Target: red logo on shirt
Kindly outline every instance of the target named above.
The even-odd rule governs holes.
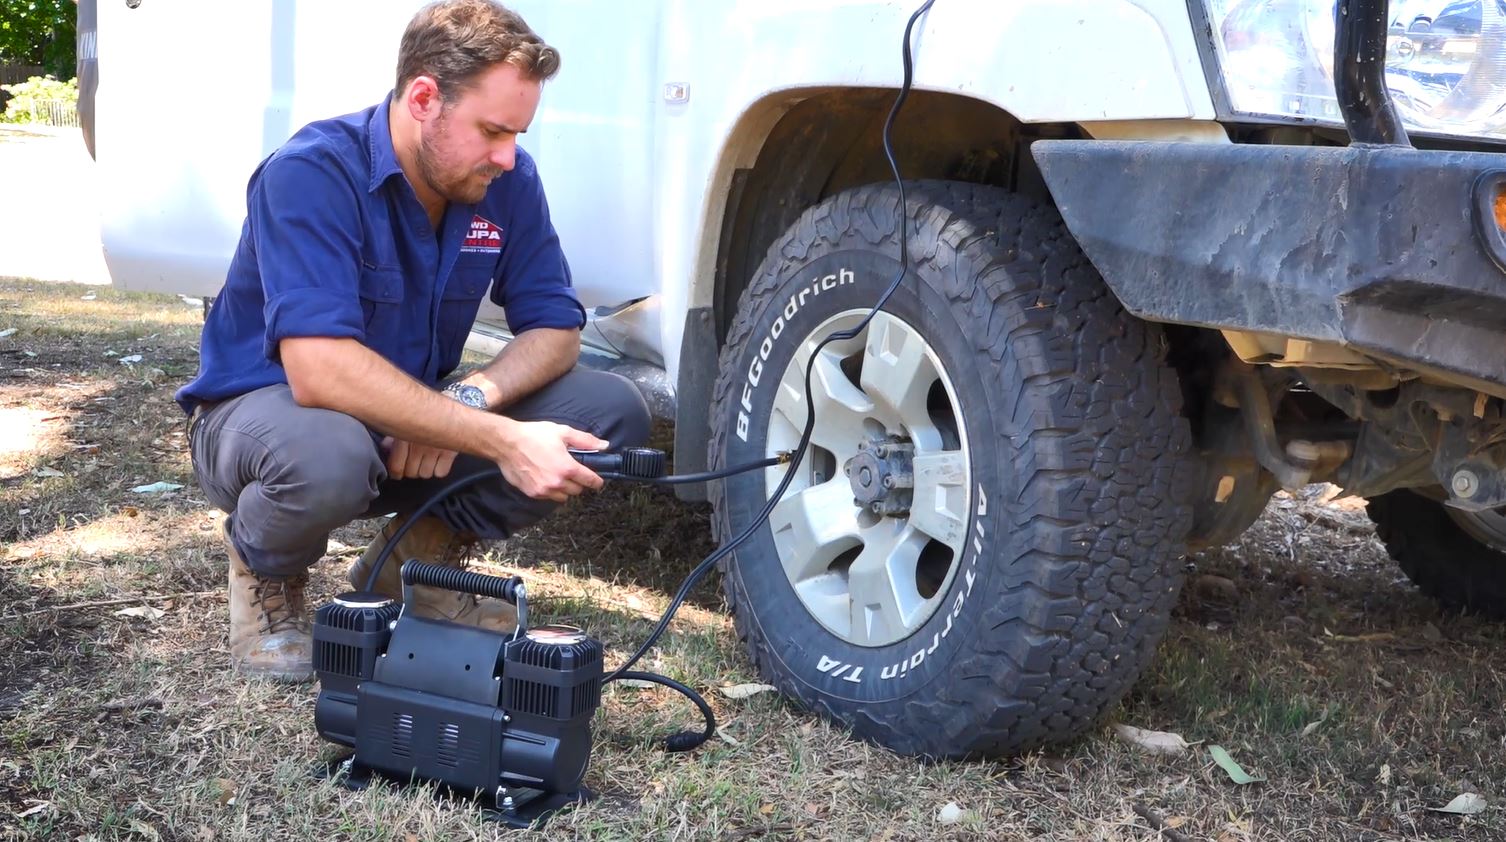
[[[503,230],[492,222],[476,214],[470,224],[469,230],[461,248],[461,252],[500,253],[503,243]]]

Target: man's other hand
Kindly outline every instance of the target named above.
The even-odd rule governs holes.
[[[441,478],[448,475],[456,457],[457,452],[409,442],[389,436],[382,439],[382,447],[387,453],[386,462],[389,478],[399,480]]]

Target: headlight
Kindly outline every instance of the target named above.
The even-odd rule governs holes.
[[[1386,83],[1401,119],[1409,130],[1433,134],[1506,139],[1506,0],[1392,0],[1386,63]],[[1206,0],[1213,38],[1231,108],[1238,114],[1280,118],[1297,118],[1342,126],[1334,85],[1335,0]]]

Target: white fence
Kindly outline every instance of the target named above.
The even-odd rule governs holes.
[[[48,100],[36,99],[30,101],[30,108],[33,123],[40,123],[48,126],[70,128],[76,128],[80,127],[79,117],[75,103],[67,100],[47,99]]]

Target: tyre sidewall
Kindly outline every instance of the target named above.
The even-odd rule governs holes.
[[[808,612],[782,567],[769,525],[763,524],[736,551],[727,573],[738,594],[739,620],[756,627],[752,632],[783,665],[780,671],[821,696],[851,702],[887,702],[920,693],[944,676],[977,632],[994,567],[985,560],[1004,555],[993,545],[1002,534],[997,502],[1007,499],[999,466],[1011,462],[999,449],[1003,393],[997,372],[985,378],[982,362],[998,365],[979,352],[973,338],[988,325],[962,324],[921,268],[910,272],[884,309],[910,324],[931,346],[952,385],[969,446],[968,463],[972,475],[963,554],[953,560],[953,572],[939,606],[915,632],[897,642],[879,647],[861,647],[835,636]],[[713,411],[724,413],[725,450],[713,457],[724,466],[765,458],[772,407],[780,380],[798,348],[822,323],[841,312],[871,308],[899,269],[898,256],[853,237],[844,237],[830,253],[809,256],[752,306],[759,308],[745,342],[726,356],[723,376],[733,379],[724,403]],[[765,505],[768,491],[763,472],[748,472],[726,480],[721,489],[727,536],[742,531]],[[840,462],[853,454],[836,454]]]

